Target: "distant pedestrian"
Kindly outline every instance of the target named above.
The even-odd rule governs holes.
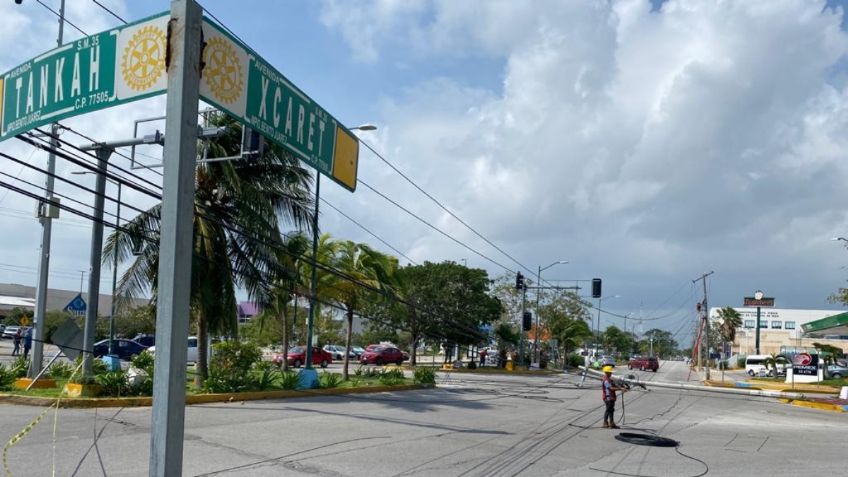
[[[616,399],[616,391],[626,392],[626,389],[617,387],[611,379],[613,367],[608,365],[603,367],[604,377],[602,384],[602,397],[605,404],[604,422],[603,427],[606,428],[618,429],[618,427],[615,423],[614,418],[614,414]]]
[[[24,337],[24,342],[23,353],[24,359],[28,359],[28,355],[32,345],[32,329],[28,329]]]
[[[483,348],[485,349],[481,350],[479,354],[480,358],[480,362],[481,366],[484,365],[485,365],[487,354],[487,349]]]
[[[13,349],[12,356],[16,356],[20,354],[20,348],[21,344],[22,336],[20,328],[19,327],[13,338],[14,347]]]

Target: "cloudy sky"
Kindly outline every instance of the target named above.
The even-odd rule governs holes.
[[[603,304],[613,312],[663,318],[650,323],[687,335],[701,291],[690,282],[709,270],[710,305],[740,305],[743,297],[761,288],[783,308],[840,308],[825,301],[848,277],[846,249],[830,238],[848,234],[848,161],[848,43],[842,2],[793,0],[687,1],[412,1],[209,1],[203,5],[286,76],[348,126],[374,122],[380,129],[360,136],[407,175],[523,266],[533,270],[561,259],[571,263],[547,269],[543,278],[572,286],[575,280],[603,277],[605,295],[621,295]],[[440,209],[370,152],[362,152],[359,178],[475,250],[461,247],[395,207],[362,185],[354,195],[334,185],[323,188],[326,199],[416,261],[453,260],[488,269],[492,277],[519,266]],[[0,189],[0,282],[34,284],[40,227],[32,217],[33,201]],[[0,70],[5,71],[55,45],[56,17],[35,1],[25,0],[22,6],[0,1]],[[54,227],[51,286],[75,290],[88,259],[89,225],[81,218],[63,217]],[[131,137],[134,119],[162,114],[165,103],[161,97],[66,121],[68,125],[101,141]],[[68,19],[89,35],[121,23],[92,1],[69,0]],[[325,207],[321,227],[336,236],[365,241],[389,250],[335,211]],[[167,1],[128,2],[100,0],[129,22],[169,8]],[[16,140],[0,143],[0,150],[43,166],[47,157]],[[44,177],[1,159],[0,171],[41,185]],[[69,174],[75,168],[60,160],[58,173],[92,187],[93,178]],[[151,205],[142,197],[127,193],[126,201],[139,208]],[[57,189],[88,202],[91,197],[60,185]],[[81,36],[73,27],[66,27],[66,40]],[[621,319],[610,317],[603,321],[620,325]],[[67,132],[68,141],[86,142]],[[59,0],[43,0],[56,8]]]

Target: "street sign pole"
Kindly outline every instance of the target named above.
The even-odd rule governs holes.
[[[300,387],[312,388],[317,386],[317,374],[314,370],[312,364],[312,355],[315,312],[317,301],[317,258],[318,236],[319,232],[318,227],[318,222],[320,195],[320,173],[316,173],[315,194],[315,207],[312,225],[313,229],[312,252],[312,266],[310,288],[310,308],[308,317],[306,351],[305,358],[306,360],[305,369],[300,379]]]
[[[52,226],[52,218],[48,212],[45,217],[38,216],[42,223],[42,235],[39,259],[38,280],[36,292],[36,304],[34,313],[33,354],[28,377],[34,379],[40,371],[43,359],[44,325],[46,318],[46,305]],[[50,201],[53,197],[55,165],[55,155],[52,151],[58,147],[58,125],[54,122],[51,127],[52,136],[50,141],[51,151],[48,156],[45,195],[46,201]],[[63,41],[63,35],[65,0],[61,0],[59,11],[59,30],[57,38],[57,46],[61,48]],[[47,210],[51,209],[47,205]],[[39,206],[39,211],[43,210]]]
[[[195,165],[197,149],[197,122],[201,60],[201,40],[202,10],[194,0],[172,0],[171,5],[171,16],[167,51],[170,62],[167,73],[166,140],[164,148],[164,162],[162,216],[156,330],[156,346],[149,469],[150,477],[180,476],[182,472],[182,462],[184,431],[186,366],[191,284]]]

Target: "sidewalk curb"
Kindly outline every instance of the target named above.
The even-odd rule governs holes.
[[[844,405],[831,403],[824,403],[812,401],[792,399],[779,399],[783,403],[793,405],[795,406],[835,412],[848,412],[848,405]]]
[[[435,385],[425,384],[412,384],[393,386],[376,386],[353,388],[328,388],[297,391],[293,390],[265,391],[190,395],[186,395],[186,405],[202,404],[235,401],[248,401],[274,399],[297,398],[313,396],[380,393],[385,392],[406,391],[435,388]],[[79,408],[136,407],[152,406],[152,396],[143,397],[77,398],[63,397],[59,404],[61,408]],[[54,404],[58,398],[33,397],[10,394],[0,394],[0,404],[10,404],[46,407]]]

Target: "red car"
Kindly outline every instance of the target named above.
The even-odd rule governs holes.
[[[296,346],[289,349],[287,356],[288,365],[294,367],[299,367],[306,362],[306,346]],[[318,347],[313,347],[312,352],[312,363],[319,363],[322,368],[325,368],[332,363],[332,355],[329,353]],[[275,354],[272,360],[275,364],[280,365],[282,364],[282,354]]]
[[[650,370],[654,372],[657,372],[659,365],[658,361],[656,357],[643,357],[637,356],[632,358],[631,358],[628,364],[628,369],[640,369],[641,371]]]
[[[404,359],[403,353],[397,348],[389,346],[378,346],[368,350],[367,348],[360,358],[361,365],[370,364],[382,365],[388,363],[395,363],[400,366],[403,363]]]

